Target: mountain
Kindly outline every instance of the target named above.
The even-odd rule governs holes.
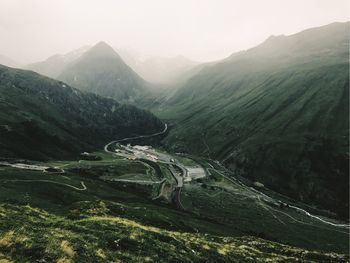
[[[85,46],[70,52],[66,54],[57,54],[52,56],[48,58],[44,61],[34,63],[24,66],[24,69],[26,69],[34,71],[38,73],[52,78],[56,78],[63,72],[65,68],[76,60],[91,47]]]
[[[57,78],[81,90],[95,93],[105,97],[113,98],[125,102],[132,102],[144,92],[146,82],[140,77],[128,66],[124,62],[118,54],[108,45],[104,42],[100,42],[92,47],[79,58],[70,65],[64,69],[62,73]]]
[[[149,82],[155,84],[171,84],[175,83],[185,74],[193,68],[199,64],[199,63],[191,60],[183,56],[169,57],[162,57],[150,56],[146,57],[139,55],[135,52],[130,51],[123,49],[117,51],[125,62],[136,72],[144,79]]]
[[[344,217],[348,217],[349,173],[348,165],[349,155],[349,22],[335,23],[322,27],[309,29],[290,36],[273,36],[257,47],[237,53],[222,61],[205,67],[187,81],[185,85],[155,110],[156,114],[172,123],[172,130],[164,142],[176,151],[183,151],[204,155],[221,161],[237,174],[262,183],[271,188],[290,197],[334,211]]]
[[[0,64],[5,65],[9,67],[19,67],[20,65],[20,64],[8,57],[3,55],[0,55]]]
[[[62,82],[45,77],[33,72],[0,66],[0,157],[20,157],[28,159],[72,158],[83,151],[87,151],[102,147],[107,141],[129,135],[151,133],[162,130],[164,126],[161,121],[149,112],[140,110],[133,106],[123,105],[111,99],[103,98],[94,94],[82,92],[69,86]]]

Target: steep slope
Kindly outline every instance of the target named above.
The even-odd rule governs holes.
[[[64,70],[68,66],[75,61],[82,55],[90,48],[89,46],[85,46],[78,49],[62,55],[60,54],[54,55],[48,58],[44,61],[33,63],[25,66],[24,69],[26,69],[31,70],[43,75],[53,78],[57,78]]]
[[[131,106],[122,105],[111,99],[106,99],[94,94],[85,93],[70,87],[62,82],[47,78],[30,71],[12,69],[4,66],[0,66],[0,157],[21,157],[31,159],[46,159],[51,157],[60,158],[70,158],[84,150],[89,150],[100,147],[109,140],[127,135],[151,133],[162,130],[165,125],[150,113]]]
[[[144,91],[145,82],[128,66],[124,62],[121,58],[110,46],[103,42],[100,42],[94,46],[85,53],[76,61],[69,66],[59,75],[58,79],[66,82],[74,87],[101,95],[101,96],[113,98],[119,101],[132,102]]]
[[[206,67],[193,77],[173,96],[161,108],[158,113],[162,118],[172,120],[174,127],[165,143],[179,151],[188,151],[222,160],[229,167],[238,173],[254,181],[260,181],[277,191],[287,194],[291,197],[335,211],[340,215],[348,218],[348,205],[349,181],[348,174],[349,90],[349,23],[335,23],[323,27],[306,30],[296,35],[271,37],[255,48],[235,54],[220,63]]]

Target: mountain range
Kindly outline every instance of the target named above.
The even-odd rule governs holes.
[[[197,65],[183,57],[168,60],[160,59],[141,59],[124,52],[122,57],[103,41],[92,47],[85,47],[67,54],[53,56],[43,62],[26,66],[29,68],[60,80],[85,92],[90,92],[119,101],[137,105],[151,110],[159,117],[172,125],[172,130],[164,142],[169,149],[202,155],[222,161],[236,173],[253,181],[258,181],[279,192],[308,203],[321,206],[336,212],[347,211],[348,205],[348,168],[346,164],[348,160],[348,126],[349,42],[349,23],[334,23],[329,25],[310,29],[288,36],[271,36],[265,42],[251,49],[235,53],[221,61]],[[162,70],[161,77],[174,73],[173,88],[159,92],[152,89],[152,85],[137,74],[132,68],[151,78],[144,70],[148,69],[156,75]],[[170,64],[168,74],[163,68]],[[176,64],[180,70],[176,73]]]
[[[78,49],[65,54],[56,54],[43,61],[30,64],[23,66],[24,69],[32,70],[43,75],[53,78],[65,81],[75,87],[126,102],[133,103],[138,97],[145,96],[156,91],[160,88],[169,87],[175,88],[182,80],[187,78],[191,71],[201,65],[182,56],[164,58],[166,57],[146,56],[140,55],[136,52],[125,49],[116,49],[117,52],[105,42],[102,41],[94,46],[84,46]],[[146,88],[146,92],[142,91]]]
[[[349,229],[349,23],[335,23],[286,36],[272,36],[256,47],[235,53],[223,60],[200,64],[181,56],[173,58],[144,58],[135,54],[114,49],[104,42],[82,48],[16,69],[20,65],[0,55],[0,81],[0,262],[237,262],[348,262]]]
[[[84,46],[76,50],[74,50],[66,54],[58,54],[51,56],[45,60],[43,61],[32,63],[24,66],[23,68],[26,69],[31,70],[43,75],[53,78],[58,78],[58,77],[64,70],[67,67],[81,56],[88,50],[90,49],[90,46]]]

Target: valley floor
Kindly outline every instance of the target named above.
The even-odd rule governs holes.
[[[349,227],[346,223],[327,218],[323,212],[283,197],[275,197],[274,193],[262,187],[256,189],[242,183],[240,179],[213,160],[181,154],[172,154],[147,146],[130,145],[132,137],[122,142],[115,141],[106,145],[104,151],[91,154],[97,160],[57,161],[42,163],[10,161],[0,163],[0,262],[188,262],[296,262],[347,262],[346,255],[349,243]]]

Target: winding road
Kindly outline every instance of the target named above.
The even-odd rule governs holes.
[[[125,141],[138,139],[143,138],[148,138],[163,134],[167,131],[169,125],[165,124],[164,130],[160,132],[148,135],[142,135],[133,137],[125,138],[119,140],[115,140],[108,143],[104,146],[104,151],[108,153],[113,153],[114,155],[114,152],[109,151],[108,148],[111,145],[118,142],[121,142]]]
[[[159,184],[163,183],[166,179],[165,178],[159,181],[142,180],[123,179],[118,179],[112,178],[114,179],[108,179],[101,177],[103,180],[117,182],[128,182],[132,183],[147,184]]]
[[[4,183],[9,182],[38,182],[51,183],[66,186],[79,191],[83,191],[87,190],[87,188],[82,180],[81,183],[80,181],[82,188],[79,188],[75,186],[69,184],[63,183],[58,182],[49,180],[25,180],[15,179],[13,180],[6,180],[0,181]]]

